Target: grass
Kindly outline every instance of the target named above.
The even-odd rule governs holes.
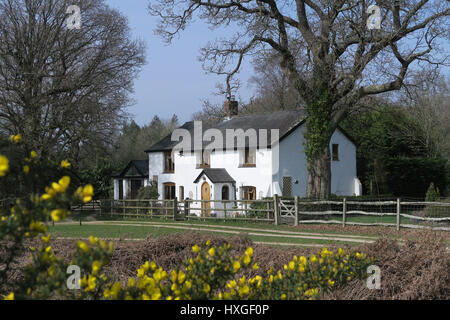
[[[297,228],[292,225],[281,224],[276,226],[269,222],[249,221],[229,220],[225,221],[220,219],[208,219],[204,220],[196,218],[185,221],[176,221],[169,219],[154,217],[150,218],[144,217],[137,217],[137,218],[117,216],[114,217],[106,216],[101,217],[101,221],[113,221],[130,222],[145,221],[169,223],[174,223],[179,222],[197,224],[224,226],[229,226],[255,228],[269,230],[296,231],[316,233],[337,234],[349,234],[358,236],[364,236],[368,235],[365,231],[345,230],[325,230],[322,228],[323,224],[305,224],[299,223],[300,227]],[[347,222],[372,223],[385,223],[396,224],[396,216],[347,216]],[[333,216],[328,218],[321,217],[321,220],[334,220],[341,221],[342,217],[338,216]],[[401,223],[412,223],[406,218],[402,218]]]
[[[195,218],[185,221],[176,221],[169,219],[160,218],[156,217],[150,218],[141,217],[137,218],[125,217],[126,218],[116,216],[112,218],[105,216],[100,221],[113,221],[129,223],[142,221],[168,223],[175,223],[180,222],[192,224],[196,224],[224,226],[238,227],[257,228],[263,230],[297,231],[317,233],[338,234],[342,234],[344,231],[328,230],[324,230],[316,225],[303,225],[301,230],[291,225],[280,224],[276,226],[271,223],[233,220],[229,220],[225,221],[220,219],[208,219],[204,220]],[[354,235],[359,235],[363,236],[367,234],[362,233],[354,232],[348,232]]]
[[[54,226],[50,226],[49,230],[54,237],[71,238],[85,238],[90,236],[94,236],[102,238],[117,238],[138,239],[142,239],[149,236],[154,237],[160,237],[177,233],[182,233],[193,232],[192,230],[178,229],[172,229],[169,227],[162,228],[154,226],[138,226],[108,225],[88,225],[90,224],[80,225],[57,224]],[[267,236],[261,235],[249,235],[245,233],[241,233],[254,241],[261,242],[273,242],[299,244],[333,244],[337,242],[343,244],[354,245],[355,243],[348,241],[340,241],[324,239],[312,239],[292,238],[280,236],[275,236],[271,234]],[[205,229],[197,231],[198,232],[217,235],[219,233]],[[236,236],[236,233],[219,232],[225,237],[229,237]]]

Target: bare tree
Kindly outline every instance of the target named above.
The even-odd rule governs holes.
[[[429,157],[443,156],[450,160],[450,108],[449,85],[449,79],[438,75],[435,77],[430,78],[430,73],[426,74],[421,73],[414,77],[413,81],[410,86],[407,97],[408,108],[406,110],[413,120],[414,125],[420,128],[421,133],[420,138],[420,142],[423,149]],[[403,128],[406,134],[414,134],[414,128]]]
[[[255,74],[249,81],[256,89],[256,97],[253,97],[246,109],[247,112],[261,112],[292,109],[299,109],[304,107],[304,103],[296,88],[292,86],[287,77],[280,67],[280,56],[277,51],[272,50],[267,52],[262,52],[253,59]]]
[[[308,197],[325,198],[330,196],[331,176],[329,142],[336,127],[359,100],[367,96],[400,89],[406,77],[408,69],[414,62],[444,63],[446,58],[436,53],[431,57],[431,51],[437,48],[441,38],[448,35],[448,2],[439,0],[382,0],[376,1],[350,0],[219,0],[215,1],[191,0],[154,0],[149,5],[149,13],[160,18],[157,32],[169,42],[195,18],[201,18],[213,28],[235,24],[239,29],[228,39],[219,39],[206,45],[202,50],[202,60],[207,71],[227,76],[227,85],[239,69],[245,56],[269,49],[277,51],[281,56],[280,65],[292,86],[296,88],[306,104],[307,114],[305,151],[308,161],[308,176],[307,193]],[[378,6],[369,8],[373,3]]]
[[[130,104],[129,94],[133,88],[133,81],[141,67],[145,63],[143,43],[131,39],[127,19],[115,10],[109,8],[103,0],[68,1],[64,0],[1,0],[0,5],[0,129],[3,134],[21,133],[27,149],[33,149],[50,156],[78,160],[83,146],[109,142],[119,128],[125,114],[124,108]],[[79,29],[69,28],[70,5],[78,5],[81,13],[81,25]]]
[[[222,119],[226,117],[226,113],[222,105],[214,104],[208,100],[204,100],[202,103],[202,110],[193,114],[192,117],[193,120],[211,121],[218,120]]]

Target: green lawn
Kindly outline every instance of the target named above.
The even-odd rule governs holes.
[[[55,226],[50,226],[49,230],[52,235],[56,237],[81,238],[85,238],[90,236],[94,236],[102,238],[119,238],[142,239],[150,235],[157,237],[163,236],[179,232],[179,230],[164,228],[150,228],[146,226],[123,226],[101,225],[60,225],[56,224]]]
[[[178,222],[198,224],[225,226],[256,228],[264,230],[298,231],[316,233],[339,234],[349,234],[357,236],[367,236],[367,233],[360,232],[353,230],[344,229],[340,230],[325,230],[321,228],[322,224],[316,224],[300,223],[300,227],[297,228],[292,225],[281,224],[277,226],[273,225],[273,223],[240,220],[229,220],[225,221],[221,219],[206,219],[204,220],[196,218],[185,221],[176,221],[169,219],[155,217],[151,218],[141,217],[136,218],[116,216],[112,218],[108,216],[103,216],[101,221],[112,221],[131,222],[142,221],[171,223]],[[385,223],[396,224],[396,216],[384,216],[380,217],[370,216],[347,216],[347,222],[372,223]],[[321,220],[334,220],[341,221],[342,217],[338,216],[333,216],[326,219],[322,218]],[[401,223],[410,223],[410,219],[402,218]]]
[[[265,230],[297,231],[316,233],[339,234],[347,233],[345,229],[341,231],[331,230],[325,230],[321,229],[319,224],[311,225],[313,224],[304,224],[301,226],[301,230],[291,225],[282,224],[275,226],[273,223],[250,221],[229,220],[225,221],[221,219],[206,219],[204,220],[196,218],[185,221],[176,221],[169,219],[160,218],[156,217],[152,218],[138,217],[140,218],[124,217],[117,217],[111,218],[107,216],[103,216],[100,221],[113,221],[129,223],[134,222],[148,222],[181,223],[186,223],[202,225],[211,225],[224,226],[254,228]],[[351,234],[363,236],[367,234],[352,231]]]
[[[142,239],[148,236],[157,237],[161,237],[169,234],[195,232],[190,230],[163,228],[152,226],[140,226],[106,225],[91,225],[87,224],[81,225],[56,224],[55,226],[50,226],[49,229],[50,233],[55,237],[72,238],[85,238],[90,236],[94,236],[102,238],[117,238],[138,239]],[[248,235],[247,236],[254,241],[263,242],[275,242],[299,244],[337,244],[335,243],[354,245],[358,243],[331,240],[291,238],[281,236],[272,236]],[[197,231],[198,232],[217,235],[227,237],[236,236],[236,233],[217,232],[205,230]]]

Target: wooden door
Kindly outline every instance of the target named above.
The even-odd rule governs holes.
[[[206,182],[205,181],[202,185],[201,190],[202,210],[202,216],[210,216],[210,201],[209,203],[210,197],[210,187],[208,183]],[[206,200],[205,202],[202,200]]]

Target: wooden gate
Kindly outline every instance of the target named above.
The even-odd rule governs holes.
[[[296,215],[296,210],[295,201],[290,199],[280,199],[279,202],[279,207],[280,223],[289,224],[294,224]]]

